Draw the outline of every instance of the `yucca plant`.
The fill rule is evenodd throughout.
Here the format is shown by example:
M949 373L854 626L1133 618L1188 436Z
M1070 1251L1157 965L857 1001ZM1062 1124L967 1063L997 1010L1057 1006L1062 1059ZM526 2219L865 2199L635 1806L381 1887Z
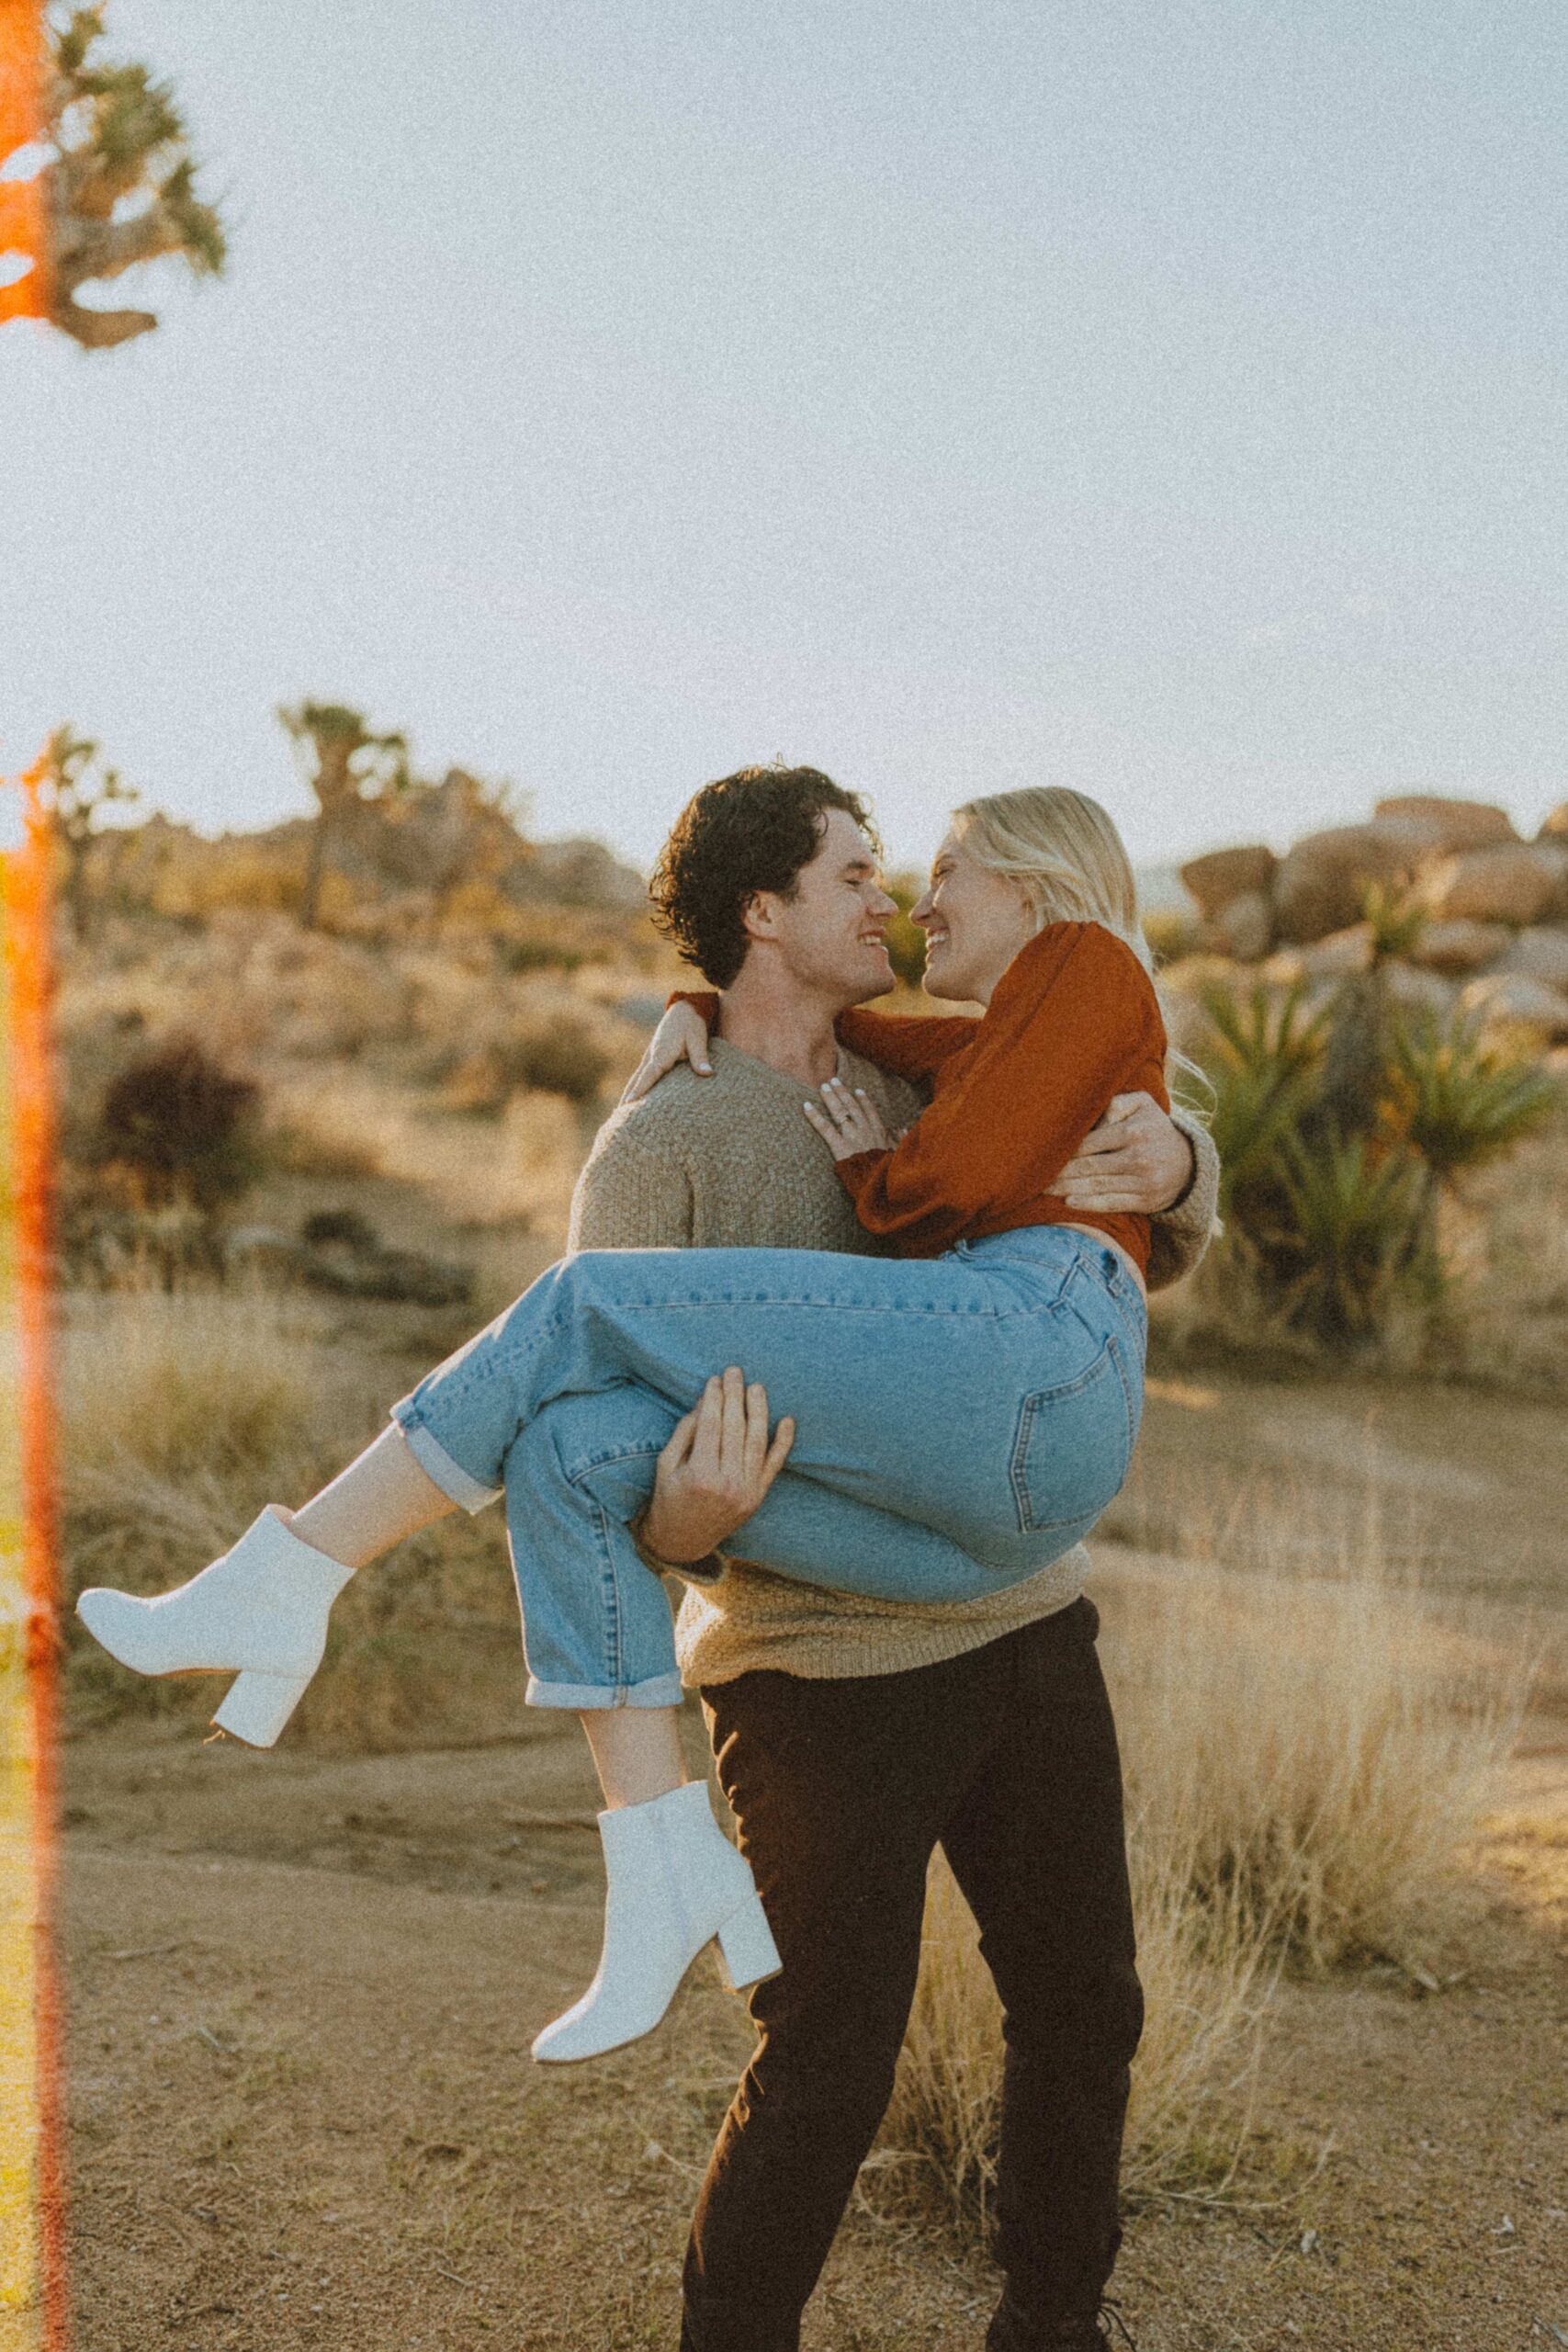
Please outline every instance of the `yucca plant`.
M1283 1140L1279 1172L1280 1192L1286 1215L1273 1237L1271 1256L1288 1322L1327 1342L1364 1341L1382 1329L1396 1286L1427 1261L1427 1227L1425 1170L1419 1155L1402 1140L1382 1147L1364 1136L1341 1136L1326 1127L1311 1138L1297 1132Z
M1371 930L1372 958L1374 967L1400 958L1409 958L1429 920L1426 910L1404 892L1375 883L1368 887L1362 897L1362 915Z
M1273 1001L1260 985L1240 999L1213 989L1204 1000L1212 1034L1204 1057L1214 1091L1213 1128L1224 1167L1221 1203L1230 1232L1220 1279L1242 1269L1280 1326L1332 1346L1363 1347L1382 1334L1399 1295L1433 1305L1445 1283L1438 1236L1440 1196L1466 1171L1506 1152L1549 1121L1562 1099L1561 1088L1536 1061L1484 1043L1474 1023L1400 1013L1389 995L1378 940L1371 968L1343 982L1326 1004L1312 1005L1303 984ZM1390 899L1369 902L1369 918L1387 953L1409 945L1416 918Z
M1214 1092L1209 1123L1222 1162L1222 1205L1227 1216L1248 1185L1266 1176L1283 1140L1294 1132L1317 1093L1328 1025L1327 1010L1309 1006L1305 983L1298 981L1282 999L1274 1000L1260 983L1240 1001L1219 987L1206 990L1202 1000L1213 1039L1203 1059Z
M1427 1012L1405 1022L1395 1041L1387 1100L1388 1118L1423 1159L1438 1183L1451 1183L1461 1174L1504 1154L1543 1127L1562 1104L1562 1089L1553 1076L1534 1058L1485 1045L1474 1020L1456 1017L1444 1023Z

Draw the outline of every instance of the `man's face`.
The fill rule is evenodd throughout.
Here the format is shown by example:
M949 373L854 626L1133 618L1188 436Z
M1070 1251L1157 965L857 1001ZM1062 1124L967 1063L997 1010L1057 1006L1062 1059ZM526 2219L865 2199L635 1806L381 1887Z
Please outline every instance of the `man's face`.
M881 994L894 982L883 935L897 904L881 886L878 862L871 843L847 810L831 808L824 812L818 854L798 874L795 893L789 899L761 892L752 902L748 915L754 940L769 941L787 973L801 985L847 1006Z

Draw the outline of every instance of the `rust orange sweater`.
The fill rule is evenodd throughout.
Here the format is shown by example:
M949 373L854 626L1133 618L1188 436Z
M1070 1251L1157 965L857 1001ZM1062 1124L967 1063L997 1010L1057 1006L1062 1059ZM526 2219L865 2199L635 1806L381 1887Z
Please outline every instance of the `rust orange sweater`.
M1117 1093L1143 1090L1168 1110L1164 1068L1168 1039L1150 978L1130 948L1098 923L1065 922L1048 925L1021 950L1002 976L982 1017L897 1015L857 1008L840 1015L835 1027L842 1044L899 1076L931 1083L931 1105L894 1147L840 1161L838 1170L863 1226L905 1256L933 1256L954 1244L1027 1226L1070 1222L1103 1231L1145 1268L1149 1249L1147 1216L1068 1210L1049 1187ZM686 997L713 1023L718 1002L710 993Z

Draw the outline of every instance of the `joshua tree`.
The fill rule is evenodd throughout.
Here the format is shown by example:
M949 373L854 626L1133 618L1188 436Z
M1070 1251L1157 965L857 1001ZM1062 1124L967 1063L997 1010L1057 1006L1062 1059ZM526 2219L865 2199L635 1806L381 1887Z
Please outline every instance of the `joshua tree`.
M320 808L312 832L299 908L299 921L305 929L315 927L327 853L332 838L343 829L349 808L374 797L407 789L406 739L399 732L373 733L361 712L349 707L308 700L296 707L280 707L276 715L298 746L308 749L314 766L310 780Z
M141 310L94 311L76 302L77 289L87 281L112 278L139 263L177 254L198 275L217 275L224 266L225 237L218 211L197 197L185 124L168 83L155 81L144 65L96 63L92 55L103 33L103 7L91 6L46 21L49 54L43 74L41 134L53 154L38 177L39 201L33 214L39 250L24 308L46 318L86 349L107 348L155 328L156 315Z
M139 797L135 787L124 784L115 770L100 763L97 742L74 736L68 724L53 730L45 747L41 794L66 863L62 892L77 940L85 940L91 925L92 903L89 891L88 857L98 814L107 804L130 802Z

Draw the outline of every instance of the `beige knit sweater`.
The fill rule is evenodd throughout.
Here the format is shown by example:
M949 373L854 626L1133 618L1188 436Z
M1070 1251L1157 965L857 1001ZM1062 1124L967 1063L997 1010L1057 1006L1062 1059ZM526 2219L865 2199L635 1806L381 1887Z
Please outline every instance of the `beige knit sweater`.
M801 1082L715 1037L710 1080L678 1068L641 1103L616 1111L600 1132L574 1195L568 1248L776 1247L871 1253L876 1245L859 1224L828 1152L803 1115ZM682 1678L688 1687L721 1682L761 1666L815 1679L894 1672L956 1656L1071 1603L1082 1590L1089 1562L1081 1544L1035 1576L977 1600L942 1604L894 1603L835 1592L732 1558L718 1583L686 1588L675 1627ZM1197 1178L1184 1203L1152 1223L1150 1288L1171 1283L1198 1263L1214 1225L1219 1160L1206 1131L1182 1119L1196 1148ZM919 1092L851 1053L840 1052L840 1074L872 1095L892 1130L905 1126L922 1106Z

